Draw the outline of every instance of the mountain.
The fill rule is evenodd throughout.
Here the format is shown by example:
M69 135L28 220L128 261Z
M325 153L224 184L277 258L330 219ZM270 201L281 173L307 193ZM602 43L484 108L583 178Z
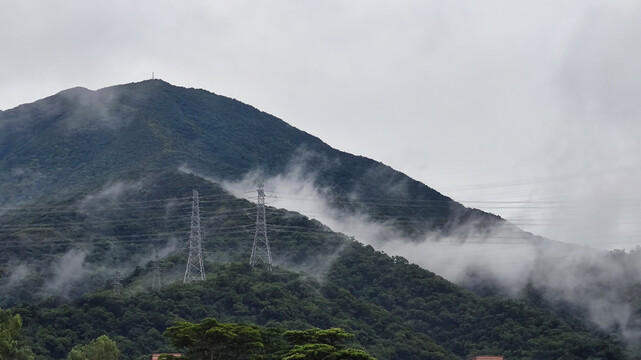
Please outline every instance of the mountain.
M608 323L600 328L585 319L590 317L593 303L566 306L564 300L548 303L548 288L534 281L546 282L567 269L547 273L550 263L535 261L540 273L525 279L534 283L521 300L477 296L398 256L382 254L354 239L349 226L343 235L314 219L284 209L268 208L268 222L277 274L253 273L239 264L248 262L256 205L229 193L230 184L242 187L240 194L253 190L255 184L242 182L249 177L277 179L288 174L300 174L340 218L364 217L385 227L376 230L375 239L392 244L398 234L414 245L424 246L426 236L436 234L437 239L457 238L461 244L472 238L484 247L497 238L514 237L521 244L534 245L552 242L526 234L495 215L468 208L381 163L335 150L316 138L246 104L202 90L179 88L157 79L93 91L76 87L39 101L0 112L0 305L24 314L26 331L41 358L62 358L74 342L90 340L99 331L107 331L127 348L129 358L166 346L159 333L178 317L196 320L206 316L293 328L342 326L357 335L358 344L383 359L462 358L482 352L499 352L513 357L542 359L623 358L622 336L637 329L635 321ZM200 191L204 253L210 273L208 283L185 287L179 284L184 266L184 240L188 233L192 188ZM637 283L633 276L624 290L602 291L615 283L603 276L587 277L588 290L574 285L571 290L590 294L604 310L602 297L629 297ZM167 289L149 294L146 283L155 251L161 256ZM126 275L124 298L114 298L105 291L116 270ZM481 269L473 269L473 275L489 294L496 294L494 281ZM602 268L590 262L579 273L597 274ZM241 278L245 283L237 286L220 278ZM163 313L150 323L139 318ZM627 299L620 304L634 310ZM466 271L465 263L453 263Z
M187 167L222 180L236 180L251 171L261 170L265 177L286 172L293 162L305 172L313 173L316 187L327 189L328 200L344 210L361 211L382 221L387 221L405 234L417 239L429 231L452 229L473 218L478 227L502 221L498 217L465 207L432 189L374 160L352 155L333 149L318 139L289 125L281 120L238 101L201 90L180 88L159 80L149 80L138 83L116 86L94 91L81 88L73 88L36 102L5 111L0 116L0 195L2 205L28 204L33 202L64 199L88 191L93 191L111 182L135 178L144 174L182 167ZM409 206L412 202L423 206Z

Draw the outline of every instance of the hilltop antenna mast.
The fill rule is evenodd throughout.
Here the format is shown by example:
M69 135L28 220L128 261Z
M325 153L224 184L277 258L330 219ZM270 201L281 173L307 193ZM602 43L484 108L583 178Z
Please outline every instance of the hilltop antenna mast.
M267 233L265 211L265 201L264 184L261 180L258 185L258 190L256 224L256 228L252 250L250 261L250 266L256 266L257 264L261 264L271 271L272 267L272 258Z
M160 290L161 286L159 259L159 258L157 250L156 249L155 255L153 272L152 283L152 290Z
M202 259L201 236L199 202L198 191L194 189L193 192L192 208L191 223L189 242L189 251L188 260L183 282L185 284L194 281L201 281L205 280L205 272Z
M120 281L121 279L121 273L118 271L116 271L113 278L113 292L114 294L119 296L121 292L121 288L122 286Z

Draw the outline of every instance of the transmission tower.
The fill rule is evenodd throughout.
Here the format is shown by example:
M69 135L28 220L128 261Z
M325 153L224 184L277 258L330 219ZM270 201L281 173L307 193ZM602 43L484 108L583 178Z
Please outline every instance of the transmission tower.
M120 283L121 277L121 273L118 271L116 271L113 278L112 283L113 281L113 293L116 295L120 295L121 291L121 281Z
M189 241L189 252L187 265L184 277L183 283L189 283L193 281L200 281L205 280L205 272L202 257L201 236L198 191L194 189L193 193L191 221L191 227Z
M250 266L262 265L271 271L272 265L272 258L267 233L265 211L265 201L264 184L261 180L258 185L258 190L256 224L256 228L252 250L250 261Z
M161 286L160 273L159 258L158 253L156 250L155 255L153 272L152 283L152 290L160 290Z

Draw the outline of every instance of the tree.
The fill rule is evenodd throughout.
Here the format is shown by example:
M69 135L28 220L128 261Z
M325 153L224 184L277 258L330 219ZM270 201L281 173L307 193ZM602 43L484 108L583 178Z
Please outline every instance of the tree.
M304 345L296 345L282 360L377 360L362 350L349 348L350 349L338 349L333 346L325 344L308 344Z
M292 348L282 360L376 360L362 350L349 348L345 348L341 343L347 339L353 337L353 335L340 328L331 328L326 330L318 329L310 329L302 331L286 331L284 336L287 341L294 345Z
M258 352L264 348L260 330L255 326L238 323L221 323L214 319L208 318L197 324L184 321L177 322L174 326L168 328L165 334L173 345L187 350L187 355L192 359L200 360L229 359L237 360L242 359L253 359L258 357Z
M302 331L286 331L276 328L265 328L239 323L220 323L214 319L208 318L197 324L181 321L166 330L165 335L174 346L186 349L189 359L201 360L228 359L256 359L260 358L290 360L376 360L365 352L357 349L345 348L341 343L354 336L339 328L323 329L310 329Z
M301 331L286 331L284 335L285 339L292 344L297 345L312 344L316 343L327 344L335 347L347 339L354 336L341 328L319 329L315 328Z
M17 314L14 316L7 310L2 310L0 307L0 359L5 360L30 360L34 359L34 355L29 347L24 345L19 342L19 337L22 324L22 318Z
M67 360L117 360L120 354L120 352L115 342L105 335L103 335L93 340L88 344L83 346L77 345L70 351L67 357Z

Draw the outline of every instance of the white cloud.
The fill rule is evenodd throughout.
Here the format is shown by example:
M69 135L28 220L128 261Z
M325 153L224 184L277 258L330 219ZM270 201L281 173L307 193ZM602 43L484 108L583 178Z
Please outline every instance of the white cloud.
M511 296L520 297L526 286L531 285L538 290L549 300L555 302L568 302L586 310L592 321L605 329L617 328L630 339L636 340L638 334L634 327L627 328L634 311L625 298L620 296L628 287L641 281L641 267L628 265L603 251L541 239L525 233L506 223L481 232L473 223L467 223L447 234L432 231L423 241L409 240L388 224L373 220L365 214L357 212L344 212L332 206L328 200L328 190L317 186L314 173L306 171L305 156L292 161L287 172L268 178L257 172L250 172L238 182L223 182L222 186L236 196L251 199L252 194L248 192L255 188L259 179L263 179L270 206L294 210L322 222L336 231L341 232L390 255L399 255L456 283L474 286L480 281L498 286L500 290Z
M92 211L99 211L114 206L118 202L122 195L127 192L140 189L143 183L141 182L116 181L105 186L100 190L94 194L87 195L79 202L78 207L80 211L87 211L90 206Z
M78 283L90 275L91 271L91 266L84 261L88 253L86 250L72 249L67 252L51 264L51 278L46 284L44 290L51 294L65 297L72 292L74 288L78 286Z

